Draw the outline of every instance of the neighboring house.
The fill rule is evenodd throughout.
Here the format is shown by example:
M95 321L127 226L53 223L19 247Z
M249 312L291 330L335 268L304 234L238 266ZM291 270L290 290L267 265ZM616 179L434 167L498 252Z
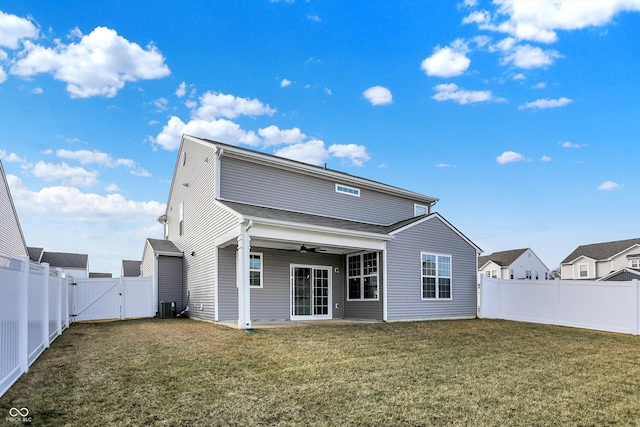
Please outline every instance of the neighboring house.
M133 260L123 260L121 268L121 277L141 277L141 261Z
M579 246L561 262L561 279L565 280L576 279L581 280L629 280L635 278L640 278L640 238L592 244Z
M112 273L91 272L90 272L89 274L89 278L112 278Z
M0 160L0 255L12 257L28 256L28 252L24 237L10 191L3 167Z
M44 251L43 248L33 247L28 248L30 258L33 262L40 263L48 263L51 269L59 268L63 269L67 273L77 278L86 278L90 277L89 269L88 254L82 254Z
M520 249L497 252L486 256L481 256L478 258L479 274L489 277L510 280L519 280L523 279L532 280L548 280L549 270L546 266L532 250L528 248Z
M251 328L251 320L301 320L342 318L392 320L475 318L477 302L476 281L478 247L439 214L431 211L438 199L374 181L280 157L184 135L182 139L165 214L158 219L164 224L165 241L147 239L142 262L143 276L157 271L158 294L162 289L161 257L182 259L183 289L174 289L173 298L184 297L177 310L188 305L190 317L213 321L237 321L239 328Z

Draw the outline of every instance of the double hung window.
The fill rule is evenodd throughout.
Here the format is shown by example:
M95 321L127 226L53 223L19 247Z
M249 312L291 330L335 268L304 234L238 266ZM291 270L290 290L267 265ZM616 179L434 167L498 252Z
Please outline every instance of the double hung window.
M422 300L441 299L452 299L452 257L449 255L434 254L422 252L421 256Z
M373 253L368 253L348 256L347 260L348 268L348 282L347 299L351 301L356 300L379 300L378 291L379 287L378 274L378 252Z

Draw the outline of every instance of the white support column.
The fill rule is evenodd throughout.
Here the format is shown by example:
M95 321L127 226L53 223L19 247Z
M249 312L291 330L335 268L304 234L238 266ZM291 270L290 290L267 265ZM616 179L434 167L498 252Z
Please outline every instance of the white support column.
M28 372L29 367L28 360L28 292L30 268L30 262L29 258L25 256L18 257L22 264L22 277L19 286L19 297L18 301L19 313L18 331L19 351L19 360L21 367L21 371L24 373Z
M44 303L43 308L42 330L44 341L44 345L45 349L50 347L49 340L50 342L49 335L50 333L49 328L50 312L49 308L50 306L49 277L50 265L47 263L40 264L44 267L43 276L43 299Z
M385 244L385 249L383 249L382 254L383 278L382 282L383 289L382 287L383 293L382 291L383 297L383 321L387 322L388 318L388 288L387 290L388 282L388 278L387 269L388 265L387 260L387 256L386 241Z
M238 291L238 329L251 329L250 298L249 273L250 243L250 238L247 232L249 227L243 231L237 240L238 244L237 248L236 265L236 279Z

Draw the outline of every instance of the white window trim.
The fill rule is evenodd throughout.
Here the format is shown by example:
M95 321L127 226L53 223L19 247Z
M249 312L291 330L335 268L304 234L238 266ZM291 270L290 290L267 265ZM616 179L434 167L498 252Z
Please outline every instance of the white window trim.
M346 270L347 278L346 301L380 301L380 277L379 270L380 272L379 256L379 252L366 252L364 253L347 255L347 266ZM377 283L377 287L376 298L364 298L364 277L376 277ZM364 264L363 255L375 253L376 257L376 271L375 275L370 274L365 276L364 271ZM360 280L361 291L360 293L361 297L353 299L349 297L349 279L353 278L359 276ZM349 258L358 256L360 259L360 275L358 276L349 276Z
M249 261L249 272L255 271L259 271L260 275L260 286L254 286L250 285L251 290L252 289L259 289L263 288L264 282L263 278L264 262L264 258L263 253L251 252L250 251L250 256L259 256L260 258L260 269L253 269L251 268L251 264Z
M585 263L581 264L578 264L578 278L587 277L589 277L589 265ZM581 267L584 266L586 267L585 273L586 271L586 275L584 276L581 275Z
M439 300L444 301L453 300L453 256L450 254L427 252L420 252L420 265L419 263L420 271L420 296L422 301L437 301ZM424 276L422 273L422 259L423 255L432 255L436 257L436 269L435 267L436 275L435 274L436 282L436 298L425 298L424 296L422 279L425 277L432 277L430 276ZM438 280L440 277L438 274L438 256L448 257L450 260L450 290L449 288L450 297L446 298L441 298L439 295L439 291Z
M356 197L360 197L360 190L359 188L351 187L346 185L335 183L335 190L337 193L344 194Z
M425 214L428 214L429 212L429 207L425 205L415 204L414 205L414 216L419 216L424 214L418 214L417 210L419 209L417 208L422 208L425 210Z
M630 268L640 268L640 259L630 259ZM636 264L634 267L634 263Z

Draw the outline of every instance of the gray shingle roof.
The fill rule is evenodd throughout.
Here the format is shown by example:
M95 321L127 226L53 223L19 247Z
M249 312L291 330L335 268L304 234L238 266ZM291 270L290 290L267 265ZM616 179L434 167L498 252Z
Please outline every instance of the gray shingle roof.
M42 256L41 263L49 263L50 267L52 267L82 269L86 269L88 264L88 255L86 254L67 253L57 252L49 252L45 251Z
M154 239L148 238L147 240L150 244L154 252L164 252L169 253L182 254L182 251L179 250L172 241L168 240Z
M487 262L492 261L497 264L501 266L506 266L510 265L519 257L529 249L524 247L524 249L520 249L503 251L484 256L480 256L478 259L478 266L479 268L485 265Z
M43 248L39 247L27 247L28 251L29 257L32 262L36 262L36 263L40 261L40 258L44 250Z
M139 277L141 274L141 261L133 260L122 260L122 268L124 277Z
M310 214L270 208L251 205L235 202L219 200L219 202L244 216L277 220L294 223L311 225L362 232L374 233L383 235L387 235L386 226L334 218Z
M91 272L90 272L89 274L89 278L112 278L112 273Z
M585 256L597 260L605 260L635 245L640 244L640 238L634 238L636 239L631 239L608 242L585 245L582 245L578 247L568 256L560 263L562 264L569 263L581 256Z

